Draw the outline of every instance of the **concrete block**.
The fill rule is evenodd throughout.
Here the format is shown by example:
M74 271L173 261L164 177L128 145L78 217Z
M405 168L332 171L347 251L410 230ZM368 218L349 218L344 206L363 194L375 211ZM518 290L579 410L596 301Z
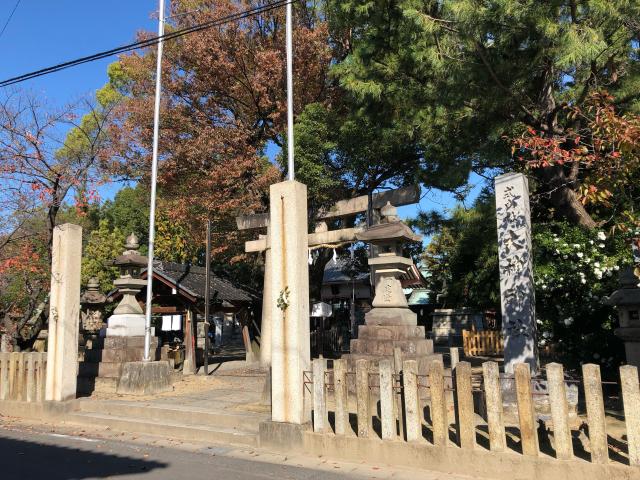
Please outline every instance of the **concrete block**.
M123 364L122 373L118 381L116 392L119 394L140 395L150 395L170 391L172 390L171 381L171 368L168 362L164 361L157 361L155 362L128 362Z
M282 449L288 452L301 452L305 450L304 443L304 432L310 429L308 424L299 424L280 422L266 421L260 423L259 430L259 439L261 447Z

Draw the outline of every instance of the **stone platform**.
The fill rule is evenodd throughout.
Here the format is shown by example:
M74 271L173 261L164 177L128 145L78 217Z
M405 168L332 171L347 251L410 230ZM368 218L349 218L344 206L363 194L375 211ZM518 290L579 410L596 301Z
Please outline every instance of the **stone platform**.
M117 380L121 374L124 363L142 361L144 354L144 337L139 335L134 337L106 337L87 340L84 352L84 360L79 363L78 378L78 393L83 394L92 393L99 383L102 389L115 391ZM153 361L161 360L161 351L156 337L152 337L150 354Z
M417 360L419 373L426 374L430 362L436 358L440 359L442 355L434 354L433 341L425 338L425 330L423 326L411 325L361 325L358 329L358 338L351 341L350 348L351 353L342 357L348 361L349 370L355 370L355 362L360 359L369 360L375 369L380 359L388 359L393 362L395 348L399 348L402 355L402 360Z

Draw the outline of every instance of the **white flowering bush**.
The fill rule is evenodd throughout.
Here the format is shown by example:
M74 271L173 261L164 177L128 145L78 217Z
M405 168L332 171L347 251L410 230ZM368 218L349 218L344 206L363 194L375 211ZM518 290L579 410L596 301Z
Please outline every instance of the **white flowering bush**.
M623 343L612 334L617 324L617 314L614 308L603 304L604 299L618 288L618 271L631 263L631 248L623 238L609 238L604 231L590 231L563 223L535 225L533 238L534 260L534 274L536 286L536 312L538 327L538 339L540 350L552 352L568 365L575 367L582 363L600 363L603 369L615 369L624 359Z

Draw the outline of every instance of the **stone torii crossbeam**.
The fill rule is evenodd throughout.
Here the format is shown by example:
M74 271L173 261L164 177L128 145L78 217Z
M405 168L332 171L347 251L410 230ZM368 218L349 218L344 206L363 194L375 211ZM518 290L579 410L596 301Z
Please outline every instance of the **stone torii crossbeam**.
M256 240L245 242L245 253L265 251L265 275L264 282L261 334L260 363L265 366L271 365L272 324L270 300L272 296L272 268L271 261L272 255L270 241L270 212L236 217L236 221L238 230L253 230L266 228L267 233ZM369 208L369 198L366 194L354 198L341 200L335 203L330 209L322 211L317 215L315 231L307 235L308 247L316 247L329 244L337 244L358 241L357 235L363 230L359 228L346 228L335 230L328 230L326 221L351 217L367 212ZM375 213L389 203L394 206L402 206L417 203L420 198L420 190L419 186L414 185L372 194L372 203L371 208Z

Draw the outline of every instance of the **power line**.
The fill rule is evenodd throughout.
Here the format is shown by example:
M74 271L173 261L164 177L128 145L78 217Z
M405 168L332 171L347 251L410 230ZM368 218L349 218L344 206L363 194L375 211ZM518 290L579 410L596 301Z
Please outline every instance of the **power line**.
M12 10L1 31L0 32L0 36L1 38L13 16L21 1L22 0L17 0L17 1Z
M286 5L295 3L300 0L277 0L271 3L256 7L215 19L207 22L171 32L163 35L132 43L84 57L79 58L15 77L4 80L0 82L0 87L5 87L82 64L87 63L123 53L154 45L158 43L161 39L165 41L181 37L185 35L201 31L228 23L240 20L276 9Z

